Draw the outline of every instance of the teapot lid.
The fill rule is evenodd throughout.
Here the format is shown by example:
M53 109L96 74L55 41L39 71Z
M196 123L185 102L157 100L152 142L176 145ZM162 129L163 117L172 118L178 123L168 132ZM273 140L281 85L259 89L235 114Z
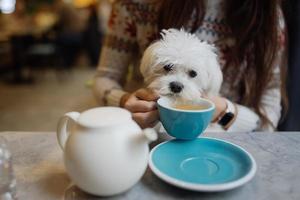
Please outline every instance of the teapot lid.
M79 118L78 121L79 124L86 127L90 127L94 128L99 127L116 125L125 120L131 119L131 113L127 110L122 108L116 107L100 107L96 108L90 109L81 113Z

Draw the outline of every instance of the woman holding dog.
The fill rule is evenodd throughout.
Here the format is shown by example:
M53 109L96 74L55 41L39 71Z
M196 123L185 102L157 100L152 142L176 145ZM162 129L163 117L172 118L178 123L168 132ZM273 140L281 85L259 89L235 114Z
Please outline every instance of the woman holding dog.
M285 102L285 46L285 26L280 1L268 0L264 1L256 0L247 0L243 1L235 0L189 0L181 1L165 0L161 1L153 0L118 0L114 2L109 22L109 28L102 51L99 65L95 79L94 92L97 99L102 104L123 107L132 112L134 120L142 127L153 127L159 119L155 101L160 97L154 92L144 87L139 71L139 62L144 51L150 43L159 38L159 33L161 29L175 28L179 29L183 27L190 32L197 35L199 39L215 45L218 51L219 59L223 74L223 81L220 96L210 97L217 107L213 121L223 130L240 132L244 131L275 130L279 122Z

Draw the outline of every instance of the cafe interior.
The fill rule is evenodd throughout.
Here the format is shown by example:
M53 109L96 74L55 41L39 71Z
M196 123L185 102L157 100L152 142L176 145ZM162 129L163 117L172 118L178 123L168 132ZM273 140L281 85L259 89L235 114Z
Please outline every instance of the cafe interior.
M0 0L0 22L1 26L0 37L0 110L0 131L10 130L19 131L51 131L55 129L58 117L69 111L82 111L88 108L97 106L90 89L100 54L102 39L106 29L107 19L110 13L111 5L109 1L104 0L98 1L92 0Z
M114 0L0 0L0 132L5 139L12 153L13 164L15 168L14 174L17 178L17 190L23 199L42 199L45 193L45 199L61 199L61 195L65 194L64 199L96 199L96 197L88 195L84 192L84 186L69 186L70 178L76 180L66 165L68 161L63 164L62 157L63 153L58 145L64 148L59 137L57 142L56 134L59 119L66 113L74 111L82 112L99 106L93 93L94 79L112 7ZM247 152L245 156L251 160L246 167L252 166L243 183L238 181L232 185L210 189L202 186L196 193L198 186L181 184L158 173L154 163L150 163L150 167L155 174L172 186L161 181L148 169L139 183L127 193L117 194L116 199L203 199L246 199L300 199L299 189L300 183L299 173L293 174L280 170L286 169L298 171L300 166L299 160L300 102L300 89L299 85L300 67L300 2L291 0L284 0L284 14L287 26L288 46L288 54L286 86L288 108L280 121L279 126L275 129L278 135L273 137L273 133L258 134L260 133L234 135L218 133L216 137L222 137L242 146L254 154L254 160ZM205 192L228 190L251 180L256 172L256 176L248 185L241 189L236 189L230 192L210 193ZM211 162L206 166L211 167L209 173L213 173L219 169ZM146 132L149 142L154 136ZM108 148L117 149L118 145L111 144ZM197 170L193 164L188 170ZM0 140L0 151L3 147ZM98 162L86 159L92 163Z

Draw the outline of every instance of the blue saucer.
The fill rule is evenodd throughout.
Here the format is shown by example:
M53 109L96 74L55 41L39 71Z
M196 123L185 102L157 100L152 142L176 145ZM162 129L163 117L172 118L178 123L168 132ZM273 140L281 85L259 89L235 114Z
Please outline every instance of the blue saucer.
M153 148L150 153L149 165L152 171L161 179L173 185L186 189L197 191L223 191L235 188L244 184L251 180L255 174L256 170L256 163L252 156L244 149L234 144L217 139L201 137L191 141L177 140L173 140L162 143Z

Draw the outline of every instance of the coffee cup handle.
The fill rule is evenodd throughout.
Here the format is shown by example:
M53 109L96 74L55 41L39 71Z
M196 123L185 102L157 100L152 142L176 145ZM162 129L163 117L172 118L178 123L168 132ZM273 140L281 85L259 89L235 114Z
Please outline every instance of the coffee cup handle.
M68 132L67 127L69 119L74 120L72 121L77 122L78 119L80 115L80 113L76 112L70 112L65 114L61 117L58 123L57 130L57 139L59 144L63 151L66 142L69 136L69 130Z

